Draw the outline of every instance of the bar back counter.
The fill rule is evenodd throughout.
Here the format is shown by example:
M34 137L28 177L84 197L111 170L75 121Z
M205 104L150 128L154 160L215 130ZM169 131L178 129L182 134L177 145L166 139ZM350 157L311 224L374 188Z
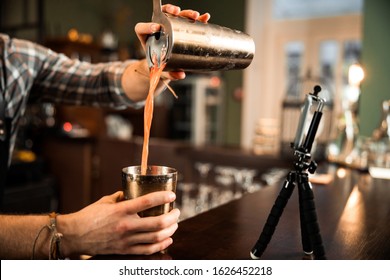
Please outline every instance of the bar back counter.
M357 260L361 259L378 260L385 260L390 259L390 228L388 224L390 220L390 180L374 179L366 172L361 172L332 166L326 167L327 177L331 176L331 181L324 183L313 183L317 215L327 259L338 260ZM236 260L250 259L250 252L258 238L276 198L282 186L282 180L269 186L265 186L254 192L245 194L240 198L180 222L179 227L173 238L174 242L168 250L168 254L157 254L150 256L94 256L93 259L155 259ZM261 258L273 260L298 260L307 258L302 250L301 240L298 195L295 190L286 207L273 236L267 248Z

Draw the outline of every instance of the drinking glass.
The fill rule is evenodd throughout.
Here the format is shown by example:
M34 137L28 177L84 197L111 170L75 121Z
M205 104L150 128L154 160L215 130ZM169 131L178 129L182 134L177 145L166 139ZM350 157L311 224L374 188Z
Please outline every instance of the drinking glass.
M161 191L172 191L176 193L177 177L177 170L173 168L164 166L148 166L147 169L146 174L141 174L141 166L130 166L122 169L122 185L124 192L125 199L133 199L152 192ZM138 213L139 217L157 216L168 212L173 209L173 202L171 202L144 210Z

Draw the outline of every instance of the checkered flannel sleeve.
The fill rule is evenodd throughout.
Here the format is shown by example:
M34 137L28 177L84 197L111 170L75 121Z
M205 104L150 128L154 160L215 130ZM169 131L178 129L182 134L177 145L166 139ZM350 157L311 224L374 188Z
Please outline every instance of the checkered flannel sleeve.
M129 106L135 105L132 101L127 98L121 86L121 78L125 68L133 61L92 64L69 58L63 54L59 54L49 49L27 41L14 39L14 54L23 59L19 60L26 63L25 68L31 75L33 82L31 86L31 95L48 101L79 105L106 106L112 107L120 109Z

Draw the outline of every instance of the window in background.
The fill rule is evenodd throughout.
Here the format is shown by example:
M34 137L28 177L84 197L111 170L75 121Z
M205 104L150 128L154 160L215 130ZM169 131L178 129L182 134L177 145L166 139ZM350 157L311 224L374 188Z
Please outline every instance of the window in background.
M287 83L288 87L286 99L299 99L301 95L301 89L298 87L299 85L298 81L302 72L303 62L303 56L305 47L302 41L294 41L288 42L285 46L286 65Z
M336 85L336 73L337 65L339 58L339 43L335 40L327 40L320 43L319 54L319 61L320 67L319 65L320 76L322 81L326 85L320 95L329 102L334 100L334 96Z
M361 51L361 40L349 40L344 42L343 47L343 53L342 68L343 70L342 75L343 79L342 80L343 88L344 88L349 85L348 84L348 76L349 68L352 64L361 62L360 61Z

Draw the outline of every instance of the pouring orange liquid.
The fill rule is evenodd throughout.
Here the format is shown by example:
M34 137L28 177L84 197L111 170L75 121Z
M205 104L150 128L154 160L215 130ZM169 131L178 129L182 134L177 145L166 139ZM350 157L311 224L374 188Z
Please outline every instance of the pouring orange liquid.
M161 74L166 64L161 64L159 68L156 62L150 70L150 82L148 95L145 103L144 112L144 137L142 154L141 169L141 174L146 174L148 158L149 150L149 145L150 131L152 122L154 105L154 94L158 84L160 80Z

